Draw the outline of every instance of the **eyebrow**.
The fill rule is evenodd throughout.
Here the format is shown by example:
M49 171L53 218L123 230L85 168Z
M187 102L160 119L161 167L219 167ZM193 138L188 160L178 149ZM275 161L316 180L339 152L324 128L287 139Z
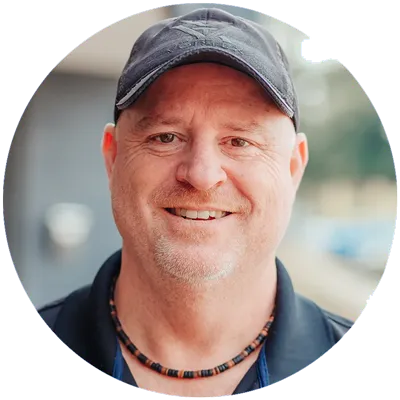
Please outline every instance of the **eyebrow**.
M232 131L236 132L249 133L259 133L263 132L262 126L255 121L250 121L252 122L240 124L229 122L222 125L223 128Z
M173 126L182 125L183 121L181 119L172 117L164 117L159 114L154 115L150 115L142 117L139 121L135 123L135 128L138 130L147 131L157 126Z

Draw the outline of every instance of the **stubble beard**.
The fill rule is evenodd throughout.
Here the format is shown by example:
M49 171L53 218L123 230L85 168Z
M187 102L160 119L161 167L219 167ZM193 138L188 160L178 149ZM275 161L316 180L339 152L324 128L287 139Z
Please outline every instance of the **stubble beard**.
M205 246L192 240L190 244L175 243L166 237L161 235L157 235L154 252L154 261L156 266L159 271L173 279L185 284L198 286L211 281L219 281L232 274L239 267L240 263L244 256L245 244L234 239L225 245L225 249L221 248L217 248L213 249L209 246Z

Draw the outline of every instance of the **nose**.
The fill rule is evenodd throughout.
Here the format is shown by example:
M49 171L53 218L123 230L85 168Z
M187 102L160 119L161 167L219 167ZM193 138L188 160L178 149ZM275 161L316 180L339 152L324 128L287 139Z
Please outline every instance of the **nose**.
M226 181L227 177L226 173L222 167L221 162L221 155L218 150L218 146L214 146L213 144L193 143L188 152L184 156L184 160L179 165L177 169L176 178L178 181L190 184L193 187L200 191L207 191L213 188L221 185Z

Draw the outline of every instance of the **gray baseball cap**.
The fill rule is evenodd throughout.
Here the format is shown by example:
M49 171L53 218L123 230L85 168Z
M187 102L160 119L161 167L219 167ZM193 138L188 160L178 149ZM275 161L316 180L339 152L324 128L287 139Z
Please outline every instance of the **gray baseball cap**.
M254 22L231 14L221 9L199 9L179 17L167 19L157 23L144 31L134 44L127 62L119 78L114 113L114 119L116 123L122 110L130 107L147 88L163 73L175 67L186 64L202 62L213 62L230 67L245 73L256 80L265 90L283 113L291 118L297 132L299 127L299 114L297 98L292 79L290 75L288 60L280 46L273 36L262 26Z

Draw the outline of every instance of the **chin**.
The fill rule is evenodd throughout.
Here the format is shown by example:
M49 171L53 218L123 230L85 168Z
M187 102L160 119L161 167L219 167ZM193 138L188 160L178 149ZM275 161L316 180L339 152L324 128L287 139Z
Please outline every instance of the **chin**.
M173 245L165 240L161 240L157 242L154 254L156 266L165 274L176 280L190 284L199 284L222 279L230 275L236 268L238 264L238 256L237 251L233 252L225 249L225 251L207 250L206 246L191 245L181 246Z

